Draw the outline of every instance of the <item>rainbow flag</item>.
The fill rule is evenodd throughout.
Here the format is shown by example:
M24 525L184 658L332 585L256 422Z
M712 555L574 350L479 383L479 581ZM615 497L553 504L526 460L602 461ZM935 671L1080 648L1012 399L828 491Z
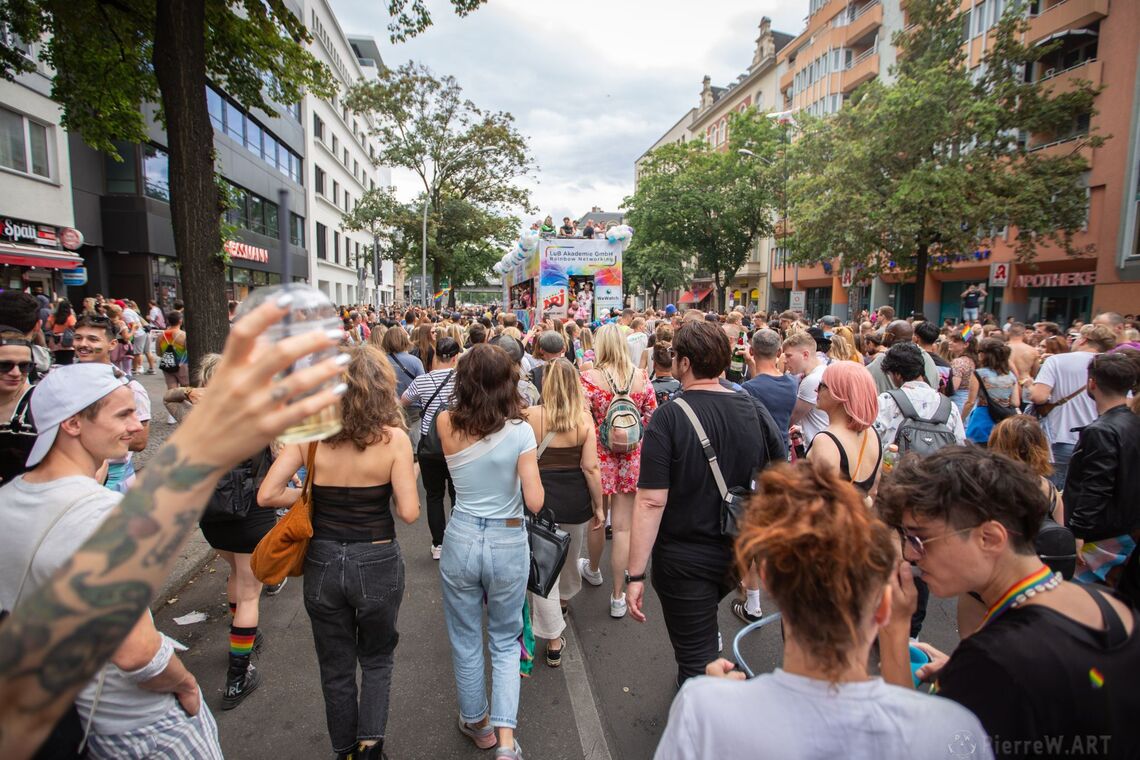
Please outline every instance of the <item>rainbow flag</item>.
M974 333L973 326L969 324L967 324L962 327L961 334L962 340L967 342L973 337Z
M433 297L437 300L444 297L451 289L450 287L447 287L435 293Z
M1102 688L1104 684L1104 678L1101 672L1096 668L1094 667L1089 670L1089 675L1090 683L1094 689L1098 689Z

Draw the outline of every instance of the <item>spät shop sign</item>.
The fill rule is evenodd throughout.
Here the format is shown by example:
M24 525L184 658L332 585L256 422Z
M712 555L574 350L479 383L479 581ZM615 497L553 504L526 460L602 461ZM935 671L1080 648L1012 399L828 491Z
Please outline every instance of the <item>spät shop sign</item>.
M54 226L38 224L32 222L10 218L3 218L0 222L0 239L15 243L26 242L49 247L58 248L58 230Z

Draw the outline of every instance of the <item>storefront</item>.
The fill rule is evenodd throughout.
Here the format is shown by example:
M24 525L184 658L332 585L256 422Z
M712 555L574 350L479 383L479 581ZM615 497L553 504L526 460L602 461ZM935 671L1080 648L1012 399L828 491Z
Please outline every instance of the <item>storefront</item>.
M956 323L961 321L963 316L963 304L962 295L970 285L976 285L981 284L987 288L986 296L979 303L979 316L986 314L993 314L1001 321L1000 317L1003 313L1004 288L1000 286L986 285L984 280L971 279L967 280L941 282L940 301L940 308L937 321L941 324L947 319L951 319Z
M82 235L75 229L8 217L0 216L0 288L41 292L50 297L66 294L62 271L82 270L83 260L73 252L83 244ZM71 276L68 281L75 283L81 277ZM84 275L84 271L77 271L75 275Z
M1028 318L1029 322L1050 321L1065 327L1078 319L1088 322L1091 318L1093 288L1096 283L1096 271L1044 274L1023 274L1016 276L1015 287L1027 289L1028 299Z

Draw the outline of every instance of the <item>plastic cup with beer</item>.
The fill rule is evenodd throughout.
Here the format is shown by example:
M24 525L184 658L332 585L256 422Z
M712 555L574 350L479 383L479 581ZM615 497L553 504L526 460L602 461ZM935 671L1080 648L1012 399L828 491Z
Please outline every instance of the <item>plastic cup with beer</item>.
M269 327L259 340L276 343L287 338L317 330L324 332L343 328L335 306L326 295L316 288L303 283L289 283L277 286L256 288L240 305L234 318L239 319L266 301L287 294L292 296L288 314L280 321ZM340 405L337 401L285 430L278 439L283 445L323 440L340 431L342 427ZM278 375L276 379L280 379L292 373L317 364L338 354L338 346L331 346L300 358ZM302 399L335 386L341 381L335 377L325 383L291 399L289 403L294 403Z

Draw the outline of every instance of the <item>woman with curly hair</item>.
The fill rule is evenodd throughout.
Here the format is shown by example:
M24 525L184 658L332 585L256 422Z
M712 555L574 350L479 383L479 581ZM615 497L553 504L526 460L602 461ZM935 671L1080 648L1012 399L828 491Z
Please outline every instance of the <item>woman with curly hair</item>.
M967 732L980 741L980 757L991 757L980 722L968 710L948 700L889 685L868 671L869 654L880 629L891 620L893 597L889 584L899 562L898 535L866 509L860 494L837 470L819 463L802 462L794 466L783 464L762 472L735 546L737 564L741 570L756 562L765 587L776 600L783 616L783 668L747 681L729 660L717 659L705 671L718 678L690 678L676 695L655 760L726 757L786 758L847 757L948 757L947 745ZM764 715L765 731L755 731L755 720Z
M312 626L332 747L340 758L382 758L395 651L399 636L395 625L404 590L404 560L396 538L393 514L409 525L417 519L420 509L411 447L395 392L396 376L383 353L370 345L345 353L347 390L341 401L342 431L321 442L286 446L268 473L258 493L258 504L271 507L291 507L303 491L287 485L301 466L307 466L312 492L312 535L304 563L304 601ZM358 663L363 676L358 694L356 675Z

